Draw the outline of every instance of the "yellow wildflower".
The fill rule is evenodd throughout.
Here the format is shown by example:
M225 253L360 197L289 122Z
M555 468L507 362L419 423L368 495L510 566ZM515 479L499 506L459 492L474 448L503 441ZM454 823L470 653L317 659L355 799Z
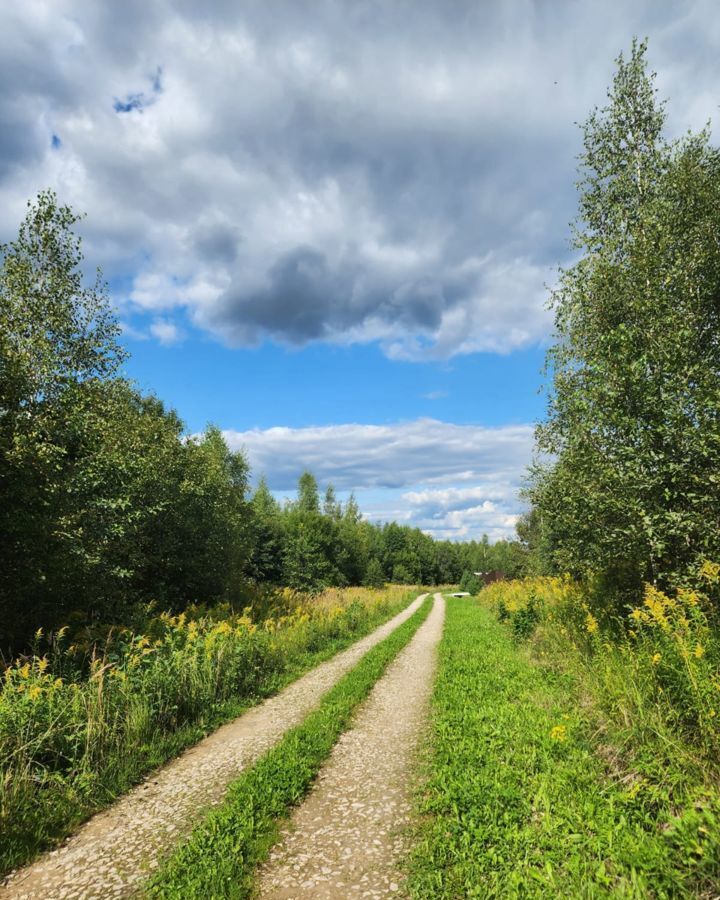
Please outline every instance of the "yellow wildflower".
M40 696L42 692L42 688L38 685L34 685L29 689L28 694L29 698L34 701Z
M48 665L48 660L47 656L45 656L39 660L37 665L38 669L41 673L45 671Z
M699 643L697 643L694 652L695 657L699 659L703 657L705 653L704 647Z
M551 739L559 742L563 742L567 740L567 729L565 725L556 725L551 729L550 734Z
M653 665L656 665L660 662L661 658L661 653L657 652L652 656L651 661Z
M26 679L29 677L30 669L30 665L26 662L18 671L21 678Z
M586 629L588 633L593 634L597 632L599 627L597 619L591 614L593 613L588 612L586 618Z

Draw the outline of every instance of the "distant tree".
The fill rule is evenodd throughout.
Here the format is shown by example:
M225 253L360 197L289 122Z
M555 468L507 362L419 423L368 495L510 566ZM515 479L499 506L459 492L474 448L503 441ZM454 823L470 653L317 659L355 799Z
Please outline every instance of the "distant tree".
M337 521L342 517L342 508L336 497L335 491L332 484L328 484L326 489L323 506L323 514L328 517Z
M403 563L396 563L393 569L392 579L395 583L404 584L412 584L416 582L411 572Z
M479 593L483 585L479 578L472 572L467 570L462 573L459 585L459 590L475 595Z
M297 497L297 506L300 511L304 513L319 513L320 509L319 492L317 480L310 472L306 471L299 477Z
M259 582L280 583L282 579L283 529L280 507L268 488L265 478L261 477L251 501L253 519L252 532L252 549L249 560L248 571L253 580Z
M383 586L385 582L384 572L378 559L373 557L369 562L365 573L364 582L365 586L378 588Z

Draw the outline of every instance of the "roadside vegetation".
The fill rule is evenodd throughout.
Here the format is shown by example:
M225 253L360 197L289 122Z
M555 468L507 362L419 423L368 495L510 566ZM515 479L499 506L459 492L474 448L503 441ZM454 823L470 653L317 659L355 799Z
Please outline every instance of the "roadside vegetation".
M366 697L392 660L411 639L430 612L433 601L428 597L411 618L365 655L355 668L340 680L324 697L319 708L230 786L222 806L211 811L185 844L181 845L153 879L148 892L150 897L175 898L246 898L252 896L256 866L265 858L278 835L280 822L301 801L339 737L349 726L353 712Z
M705 706L695 691L718 696L717 658L706 667L679 635L665 632L654 595L639 611L641 630L622 639L596 627L576 585L554 578L499 585L484 590L480 601L450 599L433 703L432 748L426 761L427 777L419 802L422 821L412 862L410 884L412 896L425 898L535 896L634 897L714 896L720 881L720 805L717 741L720 730L701 727L698 706ZM697 724L677 727L680 710ZM654 659L665 650L662 670Z
M121 628L107 634L104 643L69 644L61 633L47 646L38 633L36 651L5 669L0 696L0 872L9 871L64 835L94 811L106 805L152 769L261 698L269 695L305 670L364 635L406 606L416 594L399 585L384 589L331 590L314 597L287 590L277 593L272 616L258 623L227 608L193 609L175 616L164 613L148 620L142 634Z

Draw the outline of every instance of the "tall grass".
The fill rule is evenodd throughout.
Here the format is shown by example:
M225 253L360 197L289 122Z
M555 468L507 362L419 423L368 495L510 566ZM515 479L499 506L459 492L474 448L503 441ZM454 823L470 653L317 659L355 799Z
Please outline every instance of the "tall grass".
M86 656L60 632L41 652L42 636L38 634L35 652L5 668L0 695L0 871L7 871L70 830L72 826L128 788L137 778L258 698L270 694L293 676L388 618L409 600L407 588L379 591L336 592L310 599L286 591L279 599L280 614L259 623L222 609L220 619L207 612L195 616L162 614L148 622L143 634L123 631L111 635L101 646L92 646Z
M572 676L593 729L597 754L603 759L609 777L625 785L649 811L655 810L657 827L677 850L677 865L691 865L699 884L720 888L720 626L717 613L720 566L706 561L697 574L695 589L681 587L669 594L647 584L642 601L619 617L606 613L601 599L567 579L531 579L494 585L482 592L480 601L508 623L517 638L529 637L527 645L535 661L548 669ZM533 610L529 627L518 629L518 622L527 621L529 608Z
M500 618L508 619L516 631L532 609L533 647L540 658L580 673L594 700L611 720L619 724L636 745L649 741L684 750L690 760L701 762L703 767L720 768L720 632L714 596L720 581L720 566L706 562L698 574L704 590L680 588L671 595L646 584L643 601L621 618L610 616L577 585L567 578L538 578L493 585L482 593L483 602L495 608Z

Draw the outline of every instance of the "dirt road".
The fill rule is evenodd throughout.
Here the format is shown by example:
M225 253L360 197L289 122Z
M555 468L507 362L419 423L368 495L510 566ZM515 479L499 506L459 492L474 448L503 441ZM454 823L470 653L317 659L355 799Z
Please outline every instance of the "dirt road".
M321 697L373 647L410 616L427 595L420 596L401 613L346 650L301 677L277 695L224 726L168 764L105 811L92 818L61 847L11 875L0 889L0 897L4 900L88 900L92 898L117 898L133 895L167 852L186 836L208 807L220 802L229 783L317 707Z
M391 897L402 893L402 875L398 865L406 849L410 813L413 765L424 725L435 672L437 645L441 636L444 617L444 599L437 593L433 610L410 644L396 657L359 712L352 728L342 736L305 802L297 809L260 876L260 896L269 900L315 900L360 897Z

